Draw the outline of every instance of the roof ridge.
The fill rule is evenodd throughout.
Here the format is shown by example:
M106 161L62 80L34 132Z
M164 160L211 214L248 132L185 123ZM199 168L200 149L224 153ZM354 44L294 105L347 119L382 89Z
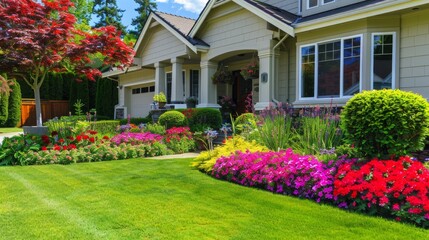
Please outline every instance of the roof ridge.
M182 16L175 14L173 14L165 12L159 11L155 11L155 13L159 13L168 15L177 17L190 20L196 21L196 19L193 19L188 17Z

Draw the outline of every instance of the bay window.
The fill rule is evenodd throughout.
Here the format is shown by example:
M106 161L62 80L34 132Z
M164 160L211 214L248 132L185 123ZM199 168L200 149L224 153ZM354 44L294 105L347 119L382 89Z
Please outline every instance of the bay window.
M313 44L301 47L300 56L300 94L301 98L338 98L350 96L361 91L361 54L362 46L361 42L362 36L356 36L354 37L344 38L321 43Z

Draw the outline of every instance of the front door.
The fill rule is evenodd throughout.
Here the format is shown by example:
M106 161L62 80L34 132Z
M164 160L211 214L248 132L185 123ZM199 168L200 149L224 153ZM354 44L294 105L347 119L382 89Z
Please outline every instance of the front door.
M252 90L252 80L245 80L240 73L240 70L236 71L232 71L233 77L233 99L236 104L236 111L238 115L239 115L246 112L246 98L248 97Z

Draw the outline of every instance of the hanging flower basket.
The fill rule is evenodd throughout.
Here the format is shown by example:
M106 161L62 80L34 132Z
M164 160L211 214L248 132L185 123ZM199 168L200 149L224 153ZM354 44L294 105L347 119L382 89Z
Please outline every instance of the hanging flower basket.
M244 79L254 79L259 78L259 61L254 59L252 59L252 61L243 68L240 73Z
M222 65L221 65L212 77L213 84L223 83L232 84L233 82L233 76L231 72L227 70L227 68Z

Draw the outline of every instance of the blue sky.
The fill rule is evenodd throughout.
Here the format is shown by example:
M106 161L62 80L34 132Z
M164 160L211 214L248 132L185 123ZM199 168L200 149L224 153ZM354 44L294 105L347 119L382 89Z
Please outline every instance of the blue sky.
M160 11L172 14L183 16L194 19L198 18L200 13L206 4L208 0L156 0L158 6L157 11ZM118 8L125 10L123 13L122 21L124 25L131 29L131 19L136 16L136 12L134 9L138 7L134 0L118 0L117 2Z

